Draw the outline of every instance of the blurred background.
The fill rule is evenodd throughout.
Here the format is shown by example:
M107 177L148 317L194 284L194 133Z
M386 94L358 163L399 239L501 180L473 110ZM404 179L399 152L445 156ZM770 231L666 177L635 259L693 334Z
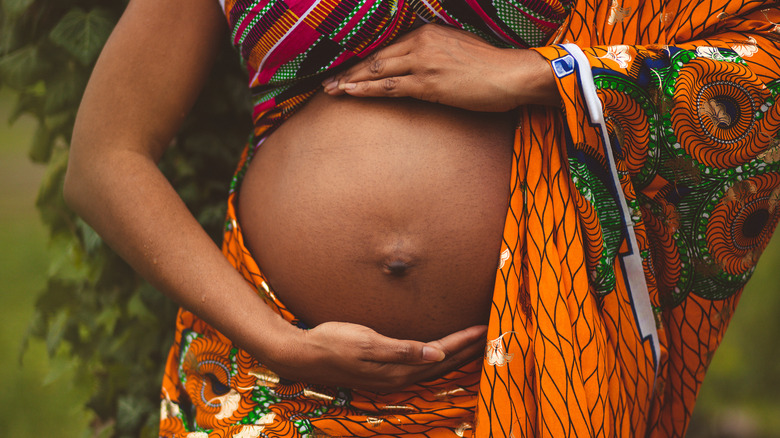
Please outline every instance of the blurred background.
M31 163L27 153L37 121L22 116L11 128L7 122L15 99L9 91L0 89L0 249L0 343L0 350L5 352L0 362L0 428L3 436L24 438L48 436L82 437L90 418L84 408L88 393L87 388L76 386L73 370L55 363L50 359L42 342L31 342L25 354L21 356L23 342L33 315L36 296L43 290L46 280L46 271L49 265L47 254L47 234L35 206L35 199L46 166Z
M34 119L22 117L11 126L7 123L15 97L7 90L0 90L0 249L0 350L6 352L0 360L0 429L3 436L18 438L49 436L74 437L100 436L87 428L94 418L84 407L95 382L77 380L73 362L62 359L63 355L48 356L45 341L31 339L25 351L21 354L34 311L35 299L44 288L49 261L47 232L35 207L35 200L44 172L44 166L31 163L27 155L36 125ZM743 295L731 325L707 375L688 436L693 437L780 437L780 341L776 338L780 331L780 238L775 238L762 257L757 270Z

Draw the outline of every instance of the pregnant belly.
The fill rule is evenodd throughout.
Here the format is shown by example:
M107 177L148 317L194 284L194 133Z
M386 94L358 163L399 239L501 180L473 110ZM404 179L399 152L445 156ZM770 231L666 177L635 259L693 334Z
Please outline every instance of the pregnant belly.
M310 327L326 321L343 321L364 324L388 336L426 341L436 339L459 329L487 322L509 194L513 124L512 115L475 113L417 101L339 98L319 94L264 142L252 160L242 185L239 200L239 219L248 247L280 299Z

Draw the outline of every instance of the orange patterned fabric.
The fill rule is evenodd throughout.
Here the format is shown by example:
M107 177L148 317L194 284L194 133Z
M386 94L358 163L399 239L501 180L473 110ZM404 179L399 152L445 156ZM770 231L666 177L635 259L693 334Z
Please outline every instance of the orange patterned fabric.
M550 46L535 49L552 63L565 109L521 107L513 157L510 206L507 214L484 358L431 382L425 382L397 394L384 395L284 381L189 312L181 310L163 384L161 437L419 436L436 437L684 436L701 382L743 289L780 216L780 109L774 102L780 92L780 11L774 3L753 1L580 0ZM231 195L223 249L226 256L277 312L294 324L296 320L275 297L245 247L232 209L235 193Z
M553 358L560 374L518 393L513 402L537 398L517 415L517 424L504 414L486 415L482 405L477 409L480 425L490 421L490 428L477 427L478 436L503 435L495 431L515 429L515 436L684 436L706 370L731 318L741 292L780 218L780 168L778 164L780 108L774 104L779 93L780 13L776 3L720 1L695 2L631 1L580 2L553 41L560 44L537 49L553 66L563 101L564 119L561 148L539 150L561 155L569 162L565 170L551 169L548 180L562 171L575 192L571 200L564 189L554 186L548 201L524 203L527 217L571 209L579 220L573 227L565 225L568 214L552 213L552 219L526 228L547 227L548 231L534 241L551 241L540 265L532 261L539 245L518 260L555 271L562 289L546 303L532 294L537 282L528 284L532 312L546 315L556 309L560 318L532 349L503 345L507 352L530 350L535 359L536 374L525 372L527 381L539 382ZM620 190L630 211L655 320L656 339L640 328L622 259L627 249L627 236L614 233L626 226L616 215L618 201L606 182L607 148L615 157ZM571 42L580 48L603 114L604 128L596 124L587 96L584 76L572 64ZM485 365L484 376L518 379L512 370L492 371ZM490 333L494 336L516 329L518 324ZM563 243L582 238L583 245Z

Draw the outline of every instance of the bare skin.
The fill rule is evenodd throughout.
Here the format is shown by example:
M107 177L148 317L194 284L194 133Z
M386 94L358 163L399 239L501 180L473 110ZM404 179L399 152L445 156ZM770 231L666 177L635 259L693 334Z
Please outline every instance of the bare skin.
M208 73L224 30L224 18L214 0L174 0L162 3L149 0L132 0L102 53L86 91L76 123L64 193L67 203L143 276L170 297L211 324L283 377L302 381L387 392L444 373L477 354L483 348L485 327L471 327L430 342L391 339L357 324L326 322L306 332L291 326L269 309L224 257L189 212L156 165L191 106Z
M358 323L395 338L430 341L471 326L487 323L508 204L515 117L512 113L478 113L411 99L371 99L319 94L263 142L253 158L239 191L238 213L244 240L277 295L295 315L311 326L334 320Z

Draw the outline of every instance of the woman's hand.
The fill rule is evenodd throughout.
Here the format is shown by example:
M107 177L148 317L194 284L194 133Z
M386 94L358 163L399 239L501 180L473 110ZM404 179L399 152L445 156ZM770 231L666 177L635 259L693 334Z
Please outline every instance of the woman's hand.
M328 322L306 331L298 331L291 340L283 341L275 347L275 352L267 356L267 366L282 377L298 381L382 392L390 392L401 389L417 382L439 376L480 355L484 350L486 339L486 326L473 326L429 343L407 340L399 340L383 336L368 327L350 323Z
M400 38L393 44L375 52L351 68L323 82L325 92L331 95L347 94L360 97L409 97L476 111L508 111L521 105L531 103L555 105L559 102L559 96L552 72L547 62L538 54L529 50L495 48L476 36L454 28L429 24L421 27Z

